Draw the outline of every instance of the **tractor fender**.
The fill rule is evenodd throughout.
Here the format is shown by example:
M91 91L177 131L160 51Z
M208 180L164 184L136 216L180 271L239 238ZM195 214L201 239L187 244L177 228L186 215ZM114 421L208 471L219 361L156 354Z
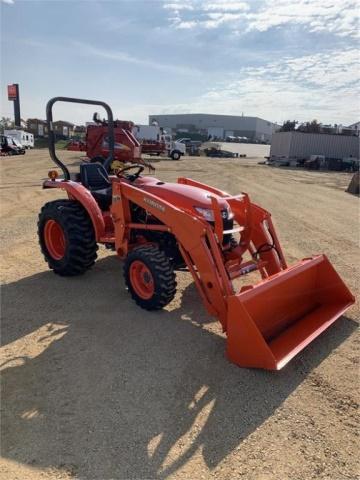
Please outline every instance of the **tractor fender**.
M78 183L70 180L66 181L62 180L46 180L43 184L43 189L52 188L59 188L66 191L69 199L77 200L83 206L89 215L93 225L95 233L96 241L100 241L101 237L103 237L105 233L105 222L101 210L92 195L85 187Z

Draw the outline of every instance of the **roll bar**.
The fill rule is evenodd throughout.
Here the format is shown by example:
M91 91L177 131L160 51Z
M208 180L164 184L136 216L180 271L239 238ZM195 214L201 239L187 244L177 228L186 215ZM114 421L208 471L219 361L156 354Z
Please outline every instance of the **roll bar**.
M53 128L53 118L52 111L53 105L57 102L64 102L73 103L102 106L106 111L107 115L109 153L109 154L104 163L104 167L108 169L114 157L114 124L112 111L109 105L104 102L92 100L64 97L55 97L49 100L46 106L46 115L49 138L49 149L50 157L58 167L60 167L64 175L64 180L70 180L70 174L68 169L56 155L55 146L55 134Z

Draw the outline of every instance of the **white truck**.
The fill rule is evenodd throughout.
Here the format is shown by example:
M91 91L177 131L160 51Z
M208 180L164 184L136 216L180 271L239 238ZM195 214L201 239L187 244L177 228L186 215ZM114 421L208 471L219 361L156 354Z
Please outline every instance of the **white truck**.
M174 160L179 160L186 152L186 145L177 141L173 141L171 135L167 134L162 128L156 125L135 125L132 130L132 132L135 137L140 143L142 148L142 152L151 155L162 155L171 157Z
M11 129L13 130L4 130L4 135L10 136L15 139L19 143L20 143L23 148L27 149L34 148L34 135L31 133L21 130Z

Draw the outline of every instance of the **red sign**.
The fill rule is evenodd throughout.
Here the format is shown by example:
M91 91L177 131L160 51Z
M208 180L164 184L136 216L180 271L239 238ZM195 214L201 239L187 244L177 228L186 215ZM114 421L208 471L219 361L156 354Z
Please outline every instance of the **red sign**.
M11 85L8 85L8 100L16 100L18 96L18 94L17 85L15 84Z

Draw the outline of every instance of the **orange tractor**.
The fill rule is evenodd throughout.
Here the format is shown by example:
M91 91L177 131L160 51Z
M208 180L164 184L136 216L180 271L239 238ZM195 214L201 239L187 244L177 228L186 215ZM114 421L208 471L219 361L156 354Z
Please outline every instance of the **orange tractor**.
M269 213L252 202L246 193L233 195L187 178L179 178L176 183L168 183L149 176L142 176L143 165L129 165L110 177L106 171L114 155L113 115L109 106L102 102L56 97L47 103L47 117L49 132L49 147L51 158L63 172L63 179L57 178L57 171L49 171L49 178L42 187L63 189L67 194L67 198L46 203L39 216L38 231L41 248L49 267L58 275L71 276L82 274L95 263L99 243L111 248L123 259L125 282L131 296L138 305L147 310L160 310L173 300L176 290L176 270L186 270L191 274L203 303L210 315L217 317L227 335L227 357L238 366L279 370L341 316L355 300L324 254L311 256L288 268ZM56 100L104 106L108 116L109 156L101 163L82 163L79 171L72 180L67 167L56 157L52 121L52 107ZM251 272L257 272L262 279L254 285L242 282L242 288L235 287L236 279L243 278Z

